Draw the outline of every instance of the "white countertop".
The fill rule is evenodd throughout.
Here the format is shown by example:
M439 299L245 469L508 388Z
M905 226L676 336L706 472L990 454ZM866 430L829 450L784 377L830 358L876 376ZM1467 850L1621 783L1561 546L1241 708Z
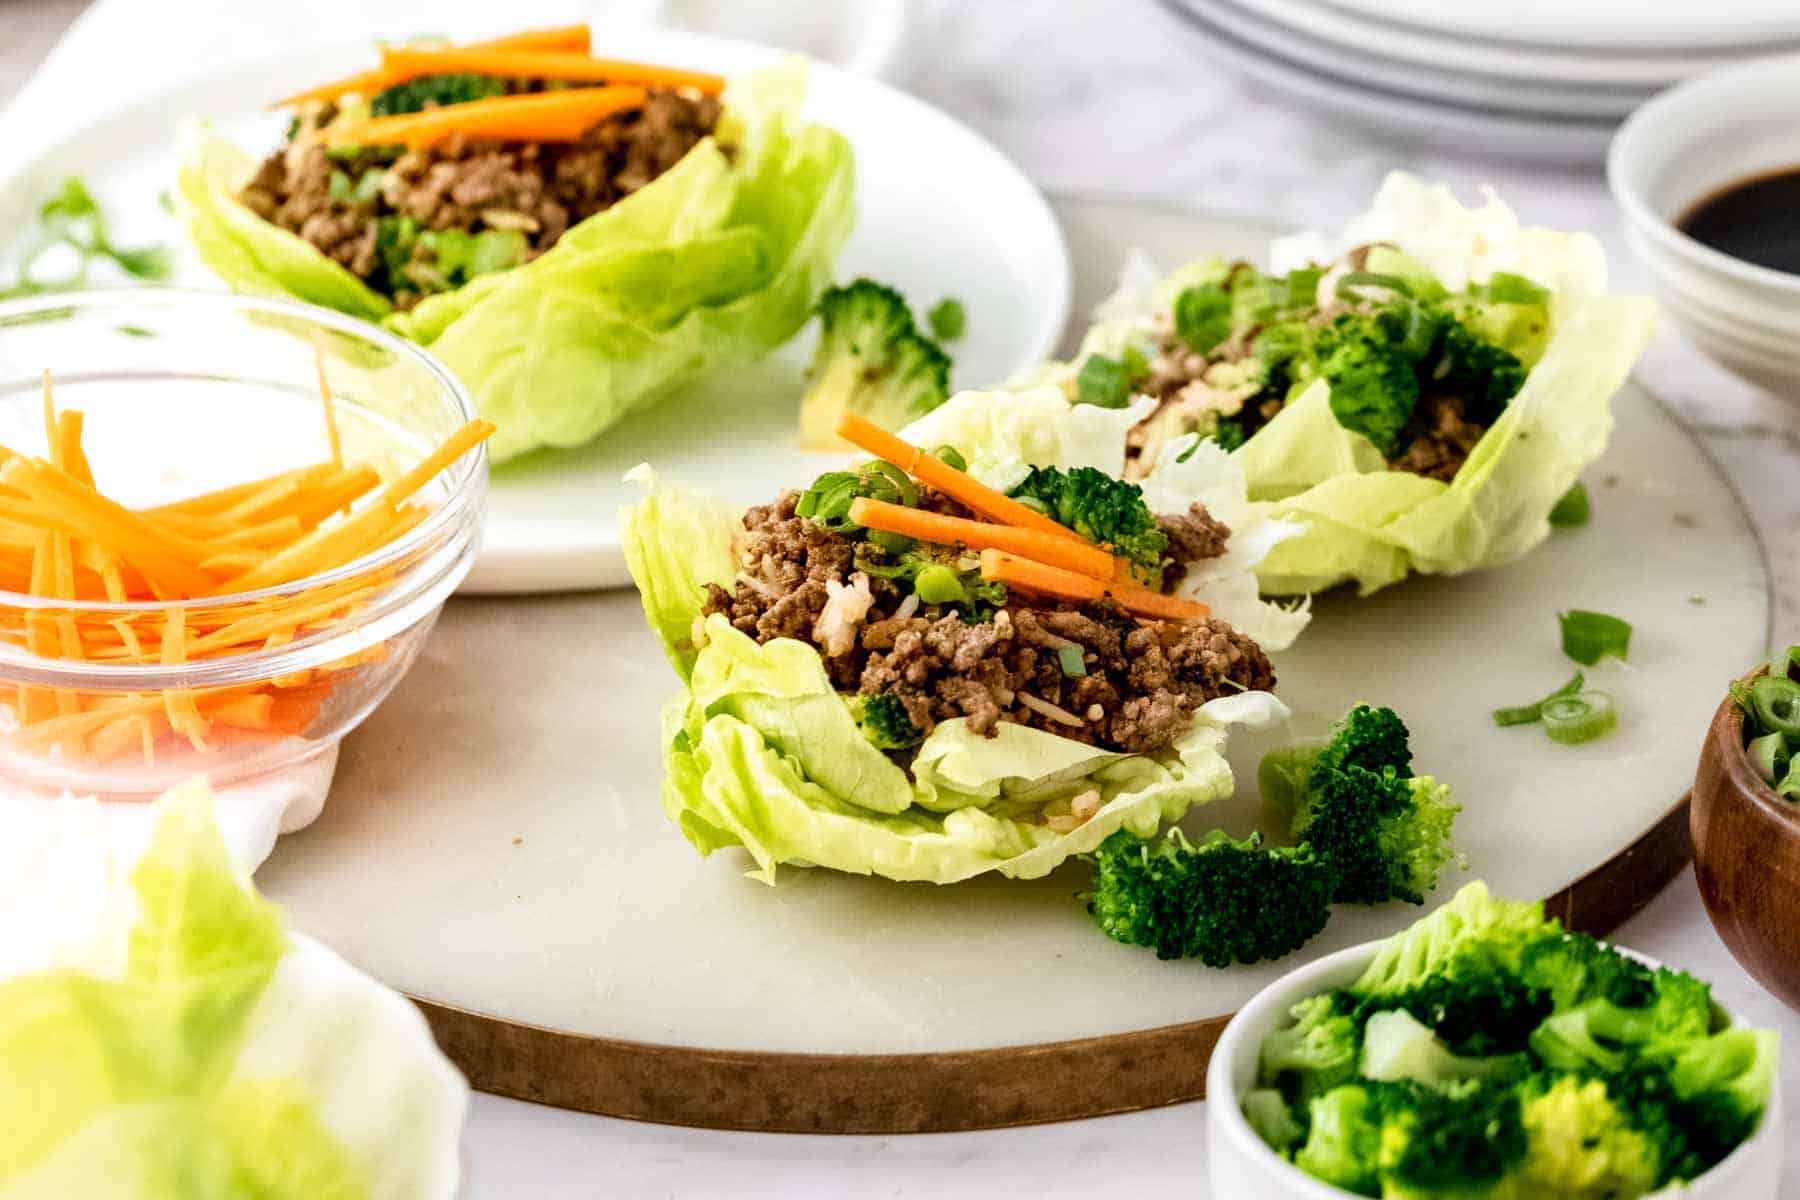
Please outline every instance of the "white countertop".
M1336 124L1278 101L1189 54L1186 31L1148 1L919 0L898 81L989 135L1046 188L1142 195L1297 224L1336 222L1361 208L1386 170L1398 166L1467 190L1490 182L1529 222L1592 229L1607 243L1620 282L1639 283L1600 175L1450 157ZM1093 1121L982 1134L824 1138L720 1133L632 1124L478 1095L467 1133L468 1197L488 1200L517 1196L984 1196L1207 1195L1202 1104ZM132 91L160 88L181 75L307 43L490 23L493 9L464 0L389 0L380 6L332 0L297 6L254 0L97 0L0 115L0 156L25 155ZM1700 360L1667 330L1640 367L1639 378L1687 420L1744 496L1769 554L1778 591L1776 641L1800 640L1800 407L1762 396ZM1616 935L1619 940L1714 981L1720 1002L1784 1034L1785 1079L1800 1081L1800 1019L1754 985L1712 935L1688 872ZM77 0L0 0L0 103L30 69L30 57ZM523 0L508 7L507 22L523 26L645 8L645 4ZM1793 1154L1783 1191L1800 1195L1800 1154Z

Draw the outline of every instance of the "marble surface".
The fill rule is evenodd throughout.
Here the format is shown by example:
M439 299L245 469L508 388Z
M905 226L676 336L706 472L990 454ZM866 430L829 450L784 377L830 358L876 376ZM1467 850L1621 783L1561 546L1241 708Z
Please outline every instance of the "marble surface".
M898 81L989 135L1046 188L1139 195L1297 224L1337 221L1360 209L1385 171L1397 166L1468 189L1490 183L1532 222L1592 229L1607 243L1620 282L1641 284L1599 173L1546 169L1430 151L1296 109L1192 55L1187 31L1149 1L918 0ZM1024 1190L1040 1196L1206 1195L1202 1105L1028 1130L907 1138L807 1138L727 1134L643 1126L478 1096L466 1139L470 1196L986 1196ZM0 103L30 73L0 121L0 156L24 155L135 89L148 90L221 61L381 32L482 27L491 7L464 0L319 1L303 6L236 0L97 0L40 64L36 56L80 6L77 0L0 0ZM1694 430L1743 495L1763 540L1781 596L1773 624L1777 642L1800 640L1800 402L1762 395L1702 361L1668 328L1640 366L1639 378ZM1758 989L1734 964L1709 929L1688 873L1620 932L1620 940L1715 980L1720 1001L1784 1032L1786 1078L1800 1080L1800 1020ZM509 22L540 24L643 5L522 0L509 7ZM1800 1195L1800 1162L1790 1162L1784 1192Z

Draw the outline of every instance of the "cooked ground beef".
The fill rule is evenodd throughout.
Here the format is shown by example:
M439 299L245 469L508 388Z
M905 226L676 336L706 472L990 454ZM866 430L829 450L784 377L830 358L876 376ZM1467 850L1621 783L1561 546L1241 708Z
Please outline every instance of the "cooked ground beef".
M1016 597L989 620L971 623L944 606L926 605L901 617L902 590L880 577L866 575L875 601L846 653L825 656L826 669L839 691L897 695L916 726L927 733L937 722L964 716L977 733L990 734L1001 720L1037 727L1078 740L1132 753L1162 750L1186 729L1197 706L1220 695L1274 686L1273 668L1259 646L1218 619L1186 623L1137 619L1111 603L1074 607ZM725 614L735 627L763 642L784 636L818 644L813 631L830 598L828 584L850 582L860 562L879 567L890 560L882 550L828 531L794 513L798 493L786 492L773 504L749 509L737 549L741 574L731 589L709 585L705 612ZM1205 557L1221 553L1228 531L1199 507L1172 521L1171 556ZM1087 674L1065 676L1058 650L1072 643L1081 649ZM962 516L971 515L949 498L922 488L921 506Z
M386 151L376 149L334 158L322 144L284 147L267 158L240 198L260 216L298 235L405 308L431 289L432 252L422 243L411 248L412 259L393 272L378 251L378 221L385 217L410 217L420 230L519 229L525 236L527 260L551 248L567 229L648 184L675 165L715 128L721 110L717 98L653 89L641 110L609 116L571 144L531 144L452 138L428 150ZM344 194L370 171L384 172L373 195ZM341 179L338 196L331 194L334 174Z
M1399 440L1406 449L1390 463L1391 469L1451 482L1487 428L1463 419L1464 401L1456 397L1427 395L1420 398L1411 421Z

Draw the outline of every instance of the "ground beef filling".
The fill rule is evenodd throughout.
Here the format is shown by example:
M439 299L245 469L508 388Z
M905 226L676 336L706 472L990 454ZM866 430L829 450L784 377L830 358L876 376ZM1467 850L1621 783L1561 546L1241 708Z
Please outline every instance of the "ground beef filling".
M258 215L294 233L406 308L430 288L390 278L378 252L377 223L382 217L410 217L420 230L518 229L525 235L527 260L551 248L568 228L616 203L668 171L715 128L721 110L717 98L652 89L642 109L608 117L571 144L531 144L452 138L428 150L368 150L334 158L322 144L283 147L265 160L240 199ZM385 171L378 190L371 196L333 195L333 175L353 184L371 170ZM430 250L421 244L414 253L419 264L429 268Z
M868 578L874 601L849 648L839 655L820 650L834 686L841 691L897 695L916 726L926 733L938 722L964 716L977 733L991 735L999 721L1010 721L1123 752L1152 752L1165 748L1188 727L1196 707L1218 696L1274 686L1270 661L1255 643L1216 618L1190 623L1139 620L1113 605L1057 606L1019 596L988 620L970 624L946 607L924 606L908 612L900 589L880 577ZM773 504L750 509L736 548L741 572L731 589L709 584L705 613L724 613L735 627L762 642L786 636L818 645L813 631L830 597L830 585L851 582L858 558L879 566L883 552L821 528L793 512L799 494L787 491ZM1198 550L1221 553L1227 531L1198 506L1184 517L1170 518L1172 557ZM1080 648L1087 674L1065 676L1058 651L1071 643ZM950 499L927 491L922 504L935 510L970 516Z

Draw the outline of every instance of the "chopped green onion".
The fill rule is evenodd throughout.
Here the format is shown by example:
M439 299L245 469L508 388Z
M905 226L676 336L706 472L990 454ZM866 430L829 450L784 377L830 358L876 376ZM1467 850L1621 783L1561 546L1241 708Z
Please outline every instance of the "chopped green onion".
M1118 360L1098 353L1090 354L1083 362L1077 373L1077 402L1105 408L1119 408L1127 406L1134 386L1147 375L1148 363L1135 347L1126 347Z
M1391 291L1403 296L1411 296L1413 290L1409 281L1397 275L1360 271L1352 271L1340 276L1335 287L1339 299L1354 300L1363 298L1359 289L1366 288L1379 288Z
M869 530L866 534L866 539L870 544L894 554L903 553L915 545L915 539L905 535L879 530Z
M1318 268L1296 268L1287 274L1288 302L1291 307L1313 307L1316 303L1317 289L1324 272Z
M1753 765L1764 781L1772 786L1778 783L1789 771L1792 758L1784 737L1779 733L1770 733L1751 740L1745 749Z
M1550 297L1548 290L1536 284L1527 278L1510 272L1495 272L1480 292L1489 302L1528 305L1539 305L1547 303Z
M947 444L938 447L932 451L933 456L954 469L961 471L967 471L967 462L963 455L952 445Z
M1559 697L1576 694L1582 690L1585 680L1582 672L1577 671L1569 681L1540 700L1528 705L1494 710L1492 714L1496 724L1502 727L1535 723L1541 719L1544 704Z
M1046 516L1051 515L1049 504L1039 497L1027 494L1022 494L1011 497L1025 507Z
M911 478L896 465L877 459L864 465L859 472L857 494L863 497L901 504L907 507L916 507L919 499L918 487Z
M934 564L920 569L914 581L914 590L923 604L939 604L959 602L968 598L959 573L953 568L942 564Z
M1800 803L1800 755L1790 759L1786 773L1781 782L1774 786L1778 795L1787 800Z
M1542 719L1549 738L1561 744L1578 744L1593 740L1612 730L1617 725L1617 716L1612 698L1604 692L1588 691L1552 698L1542 705Z
M1550 524L1557 528L1571 528L1584 526L1590 518L1590 505L1589 496L1584 484L1578 480L1553 507L1548 518Z
M1800 743L1800 683L1784 676L1762 676L1751 681L1749 687L1750 697L1757 720L1763 731L1782 735L1791 741Z
M941 341L953 341L961 337L966 328L966 314L962 304L958 299L948 297L941 300L928 311L927 320L934 337Z
M1088 673L1086 668L1082 648L1076 645L1065 645L1057 648L1059 665L1063 674L1069 677L1081 677Z
M1177 336L1195 353L1204 354L1214 349L1231 334L1232 296L1221 283L1188 287L1177 296L1173 308L1173 317Z
M1559 615L1563 651L1570 659L1587 666L1595 665L1603 656L1613 655L1621 659L1627 659L1632 628L1629 623L1615 616L1584 610L1572 610Z

